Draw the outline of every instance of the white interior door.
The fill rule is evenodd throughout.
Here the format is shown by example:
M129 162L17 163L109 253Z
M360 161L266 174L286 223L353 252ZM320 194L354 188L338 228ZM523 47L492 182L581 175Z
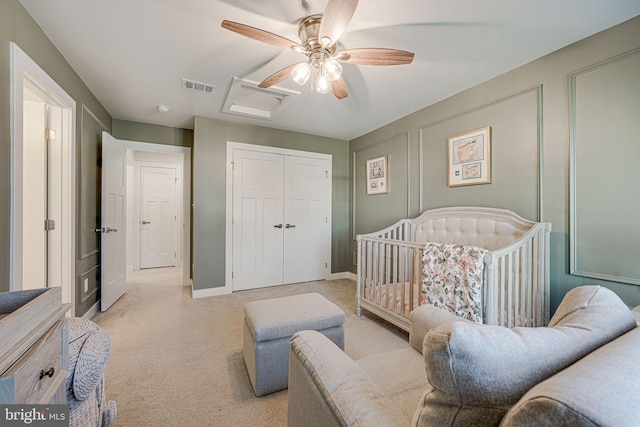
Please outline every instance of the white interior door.
M241 290L283 284L283 155L240 150L234 150L233 163L233 290Z
M125 293L126 287L126 232L125 228L126 188L126 148L117 140L104 131L102 137L102 203L101 218L102 222L101 245L101 310L105 311Z
M176 168L141 166L140 171L141 199L140 218L141 248L140 268L152 268L176 266Z
M62 232L64 225L62 220L63 216L63 174L62 144L64 139L61 134L64 130L64 113L62 109L56 106L47 105L48 133L47 190L47 218L49 222L47 234L47 286L62 287L64 297L67 285L63 286L62 269L63 261L62 254L64 253L63 246Z
M22 264L20 268L22 276L22 289L35 289L47 287L47 238L45 228L45 222L47 215L47 142L45 138L46 118L46 104L41 100L24 100L24 107L23 149L24 157L23 176L22 215L23 227Z
M62 221L62 153L60 133L62 129L63 112L61 108L48 105L31 92L30 99L24 101L23 129L25 164L23 169L24 177L23 214L24 234L22 276L22 289L34 289L46 287L62 287L62 235L61 231Z
M328 246L330 237L327 204L327 191L328 175L327 160L294 156L286 156L285 160L284 213L285 222L284 241L284 284L326 279L326 275Z

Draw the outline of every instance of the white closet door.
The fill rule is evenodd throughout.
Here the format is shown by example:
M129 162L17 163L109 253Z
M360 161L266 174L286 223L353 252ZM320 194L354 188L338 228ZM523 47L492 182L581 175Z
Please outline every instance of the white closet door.
M283 155L235 149L233 158L233 290L242 290L283 284L283 170Z
M285 168L284 219L285 223L284 240L284 284L326 279L327 248L330 234L328 219L327 202L327 183L328 179L327 160L321 159L292 156L285 156Z

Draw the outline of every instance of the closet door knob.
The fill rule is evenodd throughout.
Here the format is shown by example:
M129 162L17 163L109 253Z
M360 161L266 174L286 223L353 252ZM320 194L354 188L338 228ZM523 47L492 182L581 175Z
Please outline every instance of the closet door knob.
M276 224L275 223L274 228L279 228L280 230L283 226L283 224Z
M285 228L289 229L287 228L295 228L296 226L292 224L286 224L285 227Z

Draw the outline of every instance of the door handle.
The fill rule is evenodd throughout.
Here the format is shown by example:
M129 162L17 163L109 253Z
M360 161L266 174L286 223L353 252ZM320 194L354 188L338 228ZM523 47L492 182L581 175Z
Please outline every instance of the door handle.
M119 231L117 229L109 227L106 227L105 233L115 232Z
M295 228L296 226L292 224L286 224L285 227L285 228L289 229L287 228Z
M283 224L276 224L275 223L274 228L279 228L280 230L283 226Z
M143 225L149 224L151 223L150 221L142 220L141 223Z

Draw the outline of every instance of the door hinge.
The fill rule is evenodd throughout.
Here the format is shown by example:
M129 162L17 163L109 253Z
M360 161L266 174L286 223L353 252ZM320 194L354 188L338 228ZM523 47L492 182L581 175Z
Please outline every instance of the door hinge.
M328 263L325 262L325 269L328 268Z
M52 220L48 219L44 221L44 227L45 231L51 231L55 230L55 220Z
M45 129L45 139L49 141L55 141L56 137L56 131L53 129L47 129L49 128Z

